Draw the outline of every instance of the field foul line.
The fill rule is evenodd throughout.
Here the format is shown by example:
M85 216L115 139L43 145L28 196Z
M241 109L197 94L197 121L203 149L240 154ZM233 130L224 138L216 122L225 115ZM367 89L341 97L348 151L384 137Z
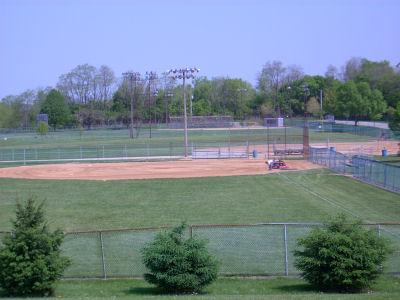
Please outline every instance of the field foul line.
M297 186L309 193L317 197L331 205L340 209L357 218L362 219L360 216L347 209L332 201L320 195L306 187L305 186L298 183L284 175L280 172L277 173L277 174L282 177L283 177L290 182L294 183ZM373 223L371 221L366 220L364 221L369 222Z
M331 205L340 209L355 217L359 219L363 219L360 216L347 209L332 201L322 196L302 185L298 183L284 175L280 172L276 173L282 177L283 177L290 182L294 183L297 186L301 188L311 194L323 200ZM400 238L400 235L397 234L390 230L386 228L381 228L381 230L382 230L396 237L396 238ZM374 223L374 222L367 220L363 220L366 222L370 223Z

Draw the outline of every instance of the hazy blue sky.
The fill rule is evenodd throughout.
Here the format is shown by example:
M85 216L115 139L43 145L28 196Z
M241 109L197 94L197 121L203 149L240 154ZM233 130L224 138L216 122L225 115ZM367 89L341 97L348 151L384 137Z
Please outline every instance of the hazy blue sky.
M79 64L87 63L94 66L107 65L113 69L117 76L126 70L162 72L172 67L199 67L202 75L207 77L224 76L244 79L255 85L257 74L267 61L280 60L286 65L299 64L308 75L324 75L328 65L332 64L339 68L353 56L379 61L388 60L394 65L400 62L400 0L283 0L279 1L233 0L140 1L116 0L0 0L0 98L10 94L18 94L27 89L56 85L59 76L68 72Z

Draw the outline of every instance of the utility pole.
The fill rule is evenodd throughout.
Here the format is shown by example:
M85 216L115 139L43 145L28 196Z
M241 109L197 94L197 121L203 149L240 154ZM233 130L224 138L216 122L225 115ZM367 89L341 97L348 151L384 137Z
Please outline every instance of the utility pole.
M132 139L134 138L133 129L133 125L134 105L134 96L136 99L136 90L137 84L140 80L140 73L136 72L126 72L122 74L125 80L128 79L130 82L130 103L131 101L130 110L130 138ZM134 92L133 89L133 81L134 83Z
M146 72L146 79L148 82L148 92L149 110L149 138L152 138L152 98L151 100L152 96L151 86L153 81L157 79L157 75L155 72L149 71L151 72Z
M194 79L195 77L194 73L198 72L201 70L198 68L183 68L179 69L171 69L167 71L168 74L173 73L172 78L177 79L183 79L183 91L184 113L184 133L185 153L185 157L189 156L188 155L188 151L187 130L187 119L186 98L186 79L190 79L190 78Z

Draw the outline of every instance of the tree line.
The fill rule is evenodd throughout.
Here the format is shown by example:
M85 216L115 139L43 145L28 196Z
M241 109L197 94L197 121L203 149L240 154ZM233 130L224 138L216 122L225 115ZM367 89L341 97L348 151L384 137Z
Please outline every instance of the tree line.
M388 61L371 61L367 59L352 57L339 71L335 66L329 65L324 76L307 76L299 65L286 65L279 61L268 61L257 75L256 86L240 78L215 77L210 79L206 77L197 77L187 86L188 116L217 115L230 115L236 120L246 120L265 117L309 117L320 118L329 113L339 118L356 120L396 120L400 114L400 73L398 68L392 67ZM150 72L143 74L128 72L124 74L136 74L134 78L127 76L118 77L110 67L104 65L99 68L85 64L77 66L69 72L59 77L56 87L39 88L35 90L27 90L20 94L6 96L0 102L0 128L37 127L37 114L48 114L50 126L56 127L69 126L83 126L119 124L126 125L130 123L132 108L134 123L137 128L148 122L157 123L168 123L170 116L183 116L183 101L182 82L173 79L165 73L161 74Z

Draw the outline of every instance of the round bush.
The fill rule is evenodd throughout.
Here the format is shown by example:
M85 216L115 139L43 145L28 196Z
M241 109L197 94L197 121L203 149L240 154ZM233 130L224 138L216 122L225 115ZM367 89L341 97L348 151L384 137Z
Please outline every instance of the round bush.
M219 268L219 264L213 256L208 251L205 246L206 241L195 238L184 239L183 235L185 224L169 232L158 233L153 242L147 244L142 250L142 256L144 265L151 271L143 276L147 282L154 284L168 292L179 293L190 293L199 292L206 286L216 280Z
M372 284L382 272L382 264L390 253L391 251L388 240L378 236L376 230L363 229L361 220L351 224L344 215L340 215L327 224L323 229L319 228L313 229L311 233L298 240L298 244L303 250L295 251L296 261L295 266L302 271L301 275L305 279L318 290L327 291L352 292L357 292L370 287Z

